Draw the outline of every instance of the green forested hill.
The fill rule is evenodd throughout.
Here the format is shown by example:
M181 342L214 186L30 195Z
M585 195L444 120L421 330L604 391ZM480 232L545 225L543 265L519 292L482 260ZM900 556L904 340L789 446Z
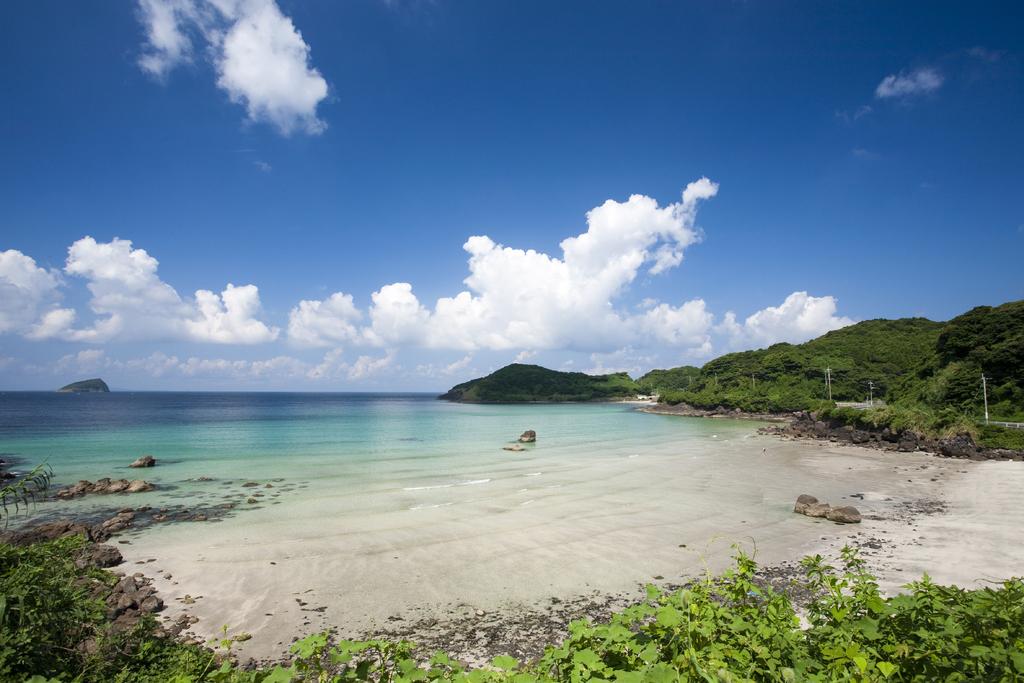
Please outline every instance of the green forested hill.
M625 373L596 376L578 372L560 372L533 365L511 364L485 377L472 380L455 386L440 398L454 401L473 402L524 402L539 401L543 402L603 400L635 396L639 389L636 383Z
M798 345L783 343L764 349L728 354L707 363L703 368L685 366L667 370L654 370L635 381L624 373L600 376L553 371L534 365L512 364L490 375L458 385L442 397L450 400L474 402L570 401L603 400L656 391L669 403L685 402L700 408L728 407L751 412L786 412L824 406L827 400L826 369L831 368L833 401L865 401L870 394L894 406L922 411L967 423L982 415L981 372L988 378L990 413L993 419L1024 421L1024 300L993 307L978 307L945 323L919 318L863 321Z
M993 307L978 307L943 324L920 318L866 321L837 330L800 345L777 344L765 349L728 354L707 363L695 376L691 368L652 371L637 381L644 388L659 392L667 402L683 402L706 408L721 406L755 412L783 412L813 407L829 397L825 381L826 368L832 368L832 398L837 401L866 401L871 382L874 396L894 405L937 411L953 411L972 418L982 415L982 371L988 379L990 413L994 419L1024 420L1024 300Z
M953 319L945 324L931 353L922 358L911 375L904 378L894 386L894 398L906 403L918 403L937 408L948 407L975 412L982 403L981 374L986 375L990 412L993 416L1008 420L1024 420L1024 301L1015 301L996 307L977 307Z
M661 369L652 370L643 376L637 381L643 391L647 393L656 393L671 390L688 390L701 375L701 369L694 366L681 366L679 367L665 370Z
M886 398L892 386L915 369L922 359L933 351L943 325L923 318L894 320L870 320L827 333L821 337L799 345L780 343L765 349L728 354L707 363L686 390L659 382L659 371L653 371L637 380L643 386L650 386L671 401L683 401L702 407L727 406L754 412L780 412L807 408L816 401L827 400L826 369L831 367L833 399L839 401L863 401L869 397L869 382L873 383L875 398Z

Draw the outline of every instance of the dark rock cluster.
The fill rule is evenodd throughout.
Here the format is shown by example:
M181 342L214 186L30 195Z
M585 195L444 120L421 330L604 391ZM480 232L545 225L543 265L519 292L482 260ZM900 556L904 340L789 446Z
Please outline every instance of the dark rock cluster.
M799 412L788 425L765 427L760 432L802 438L809 438L848 443L891 451L905 452L924 451L948 457L978 460L1024 460L1024 452L1004 449L993 449L980 446L966 433L947 438L937 439L922 436L910 430L895 431L888 428L876 429L849 425L837 420L823 420L814 412Z
M71 498L88 494L132 493L149 491L155 488L152 483L141 480L135 480L102 478L94 482L82 480L71 486L57 491L56 496L60 498Z

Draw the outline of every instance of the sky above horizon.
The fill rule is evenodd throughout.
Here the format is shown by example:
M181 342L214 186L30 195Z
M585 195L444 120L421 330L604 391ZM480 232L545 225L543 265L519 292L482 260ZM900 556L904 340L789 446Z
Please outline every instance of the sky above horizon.
M115 389L360 390L440 390L515 361L595 373L698 364L730 351L803 341L858 320L915 316L946 320L972 307L1024 298L1024 7L1020 3L748 2L572 2L157 0L115 3L37 1L0 7L0 389L47 389L99 375Z

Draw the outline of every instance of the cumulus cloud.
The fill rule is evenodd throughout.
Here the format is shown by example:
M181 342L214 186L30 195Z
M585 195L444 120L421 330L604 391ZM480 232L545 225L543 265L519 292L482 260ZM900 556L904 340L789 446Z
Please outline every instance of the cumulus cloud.
M60 281L59 273L39 267L34 259L13 248L0 253L0 334L12 332L27 332L36 321L41 309L57 298Z
M255 318L260 310L258 290L253 284L237 287L231 284L219 295L207 290L197 290L194 301L183 300L173 288L157 275L158 261L143 249L134 248L131 241L117 238L105 243L88 236L71 244L65 267L66 274L84 278L91 294L90 307L96 318L92 325L75 327L77 313L71 308L58 308L48 311L25 335L34 339L59 338L63 340L99 343L119 339L182 339L196 341L249 344L272 341L280 332Z
M207 290L198 290L195 295L200 318L193 320L185 320L184 323L190 337L198 340L211 341L222 343L260 343L274 340L278 334L277 328L271 328L256 318L261 309L258 288L252 284L237 287L229 283L224 291L219 295Z
M307 370L306 375L309 379L318 380L345 378L352 380L366 379L391 367L396 355L395 350L388 350L384 356L376 357L361 354L352 364L344 361L342 349L337 348L326 352L320 363Z
M324 346L356 340L360 335L358 325L363 313L358 310L351 295L340 293L335 293L325 300L303 300L292 309L289 317L288 338L301 346Z
M850 318L836 315L838 305L837 298L830 296L815 297L802 290L789 295L781 305L762 309L751 315L740 325L733 312L727 312L717 331L729 337L733 347L765 346L780 342L799 343L854 323Z
M418 365L415 370L416 374L427 377L449 377L453 375L459 374L469 366L473 360L473 354L467 354L461 358L445 365L436 366L432 363Z
M602 375L625 372L635 377L640 375L655 364L655 356L642 354L635 349L627 346L608 353L593 353L589 355L593 366L583 371L591 375Z
M462 247L469 254L467 290L437 300L432 309L422 305L409 282L387 284L372 294L368 324L358 332L364 342L380 346L418 346L469 351L562 348L587 350L622 346L648 334L668 344L704 346L710 322L700 299L674 306L663 302L638 317L616 309L615 303L642 272L655 276L681 264L685 249L701 238L695 222L699 202L717 195L718 185L704 177L686 186L679 201L663 207L653 198L637 194L623 202L609 200L586 213L587 231L561 241L561 258L539 252L504 246L483 235L471 236ZM329 301L303 302L291 312L288 335L300 342L329 343L336 338L321 333L333 316L340 332L337 341L355 339L352 313L346 305L335 315Z
M944 77L937 69L930 67L923 67L909 71L902 71L897 74L891 74L885 77L876 88L875 97L879 99L904 99L933 92L939 89L944 81Z
M82 374L95 372L110 365L110 361L107 359L105 351L98 349L86 349L74 354L69 354L62 357L53 365L54 375L69 372L74 372Z
M270 123L286 136L296 131L320 134L327 126L317 115L317 106L328 96L327 82L310 61L310 48L290 18L284 15L274 0L139 0L139 16L146 33L146 42L139 63L141 70L162 79L180 63L190 60L195 52L194 40L201 42L212 61L217 75L217 84L232 101L245 107L249 120Z

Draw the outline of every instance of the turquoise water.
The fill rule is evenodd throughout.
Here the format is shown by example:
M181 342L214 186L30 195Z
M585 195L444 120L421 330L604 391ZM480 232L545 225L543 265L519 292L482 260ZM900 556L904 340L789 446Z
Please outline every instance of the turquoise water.
M287 492L328 487L333 491L391 491L399 494L377 502L384 509L436 504L438 490L488 483L503 476L512 462L516 472L532 461L544 469L622 456L627 450L688 442L694 444L750 434L750 423L715 423L641 414L630 404L476 405L448 403L424 394L153 393L59 394L26 392L0 394L0 455L22 470L45 460L53 469L58 486L82 479L143 478L157 485L157 492L131 496L132 505L210 505L226 499L216 487L242 479L278 482L273 497L287 499ZM528 428L539 432L539 444L523 453L507 453L500 448ZM73 504L86 510L125 505L126 499L93 496ZM144 453L158 458L157 468L132 470L127 465Z

